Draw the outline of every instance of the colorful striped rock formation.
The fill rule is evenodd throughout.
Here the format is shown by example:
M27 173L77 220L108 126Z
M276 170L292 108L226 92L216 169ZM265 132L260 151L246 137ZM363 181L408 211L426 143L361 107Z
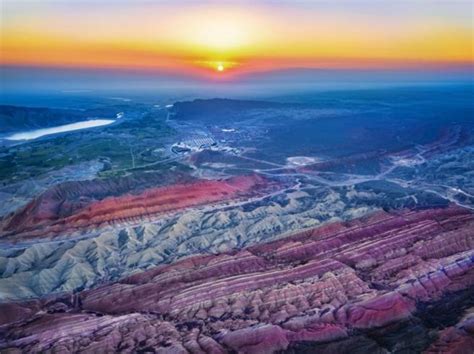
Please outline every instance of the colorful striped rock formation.
M464 353L472 352L474 328L469 310L474 306L474 213L457 207L380 214L347 222L327 224L268 243L229 253L189 257L170 265L164 265L91 290L23 302L0 304L0 348L5 352L81 352L234 353L381 353L395 352ZM249 188L255 184L244 182L238 184ZM226 186L231 194L234 189Z
M234 177L223 180L198 180L190 182L146 189L135 194L130 193L111 196L110 186L104 186L105 191L100 190L92 183L79 182L56 186L44 193L11 216L0 223L0 236L12 241L16 241L33 237L63 234L77 230L93 229L104 225L125 222L141 221L145 218L152 218L167 213L179 211L186 208L222 202L227 200L253 196L260 191L267 190L273 183L262 177L255 175ZM79 191L74 189L83 188Z

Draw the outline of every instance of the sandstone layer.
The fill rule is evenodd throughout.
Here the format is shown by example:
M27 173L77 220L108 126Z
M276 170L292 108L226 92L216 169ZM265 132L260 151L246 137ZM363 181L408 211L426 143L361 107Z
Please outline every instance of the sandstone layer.
M103 188L88 182L81 182L77 191L74 185L56 186L39 196L0 224L0 235L10 240L16 241L38 236L56 235L82 229L93 229L104 225L134 220L143 221L143 219L192 207L219 202L230 199L237 199L244 196L249 197L272 184L266 179L256 175L246 176L234 177L224 180L201 180L185 183L180 183L167 186L146 189L136 194L126 194L115 196L107 196L110 191L110 186ZM120 186L114 186L119 191L127 189ZM107 191L105 195L103 189Z
M472 320L462 312L472 306L474 278L474 214L468 210L455 207L393 213L382 212L349 222L331 223L267 243L232 252L186 258L173 264L160 266L91 290L23 302L1 304L0 348L4 350L21 350L25 352L115 351L126 352L189 353L230 353L324 352L328 353L405 352L459 352L472 349ZM444 322L431 307L439 303L451 305L452 316L460 324ZM431 334L441 329L439 336Z

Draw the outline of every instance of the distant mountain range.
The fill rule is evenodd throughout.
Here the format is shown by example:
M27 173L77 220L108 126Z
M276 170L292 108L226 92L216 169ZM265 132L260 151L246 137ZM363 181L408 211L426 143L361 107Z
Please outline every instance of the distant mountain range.
M90 117L90 112L85 111L62 109L40 108L23 107L4 105L0 105L0 130L3 132L12 132L33 129L43 128L76 122Z

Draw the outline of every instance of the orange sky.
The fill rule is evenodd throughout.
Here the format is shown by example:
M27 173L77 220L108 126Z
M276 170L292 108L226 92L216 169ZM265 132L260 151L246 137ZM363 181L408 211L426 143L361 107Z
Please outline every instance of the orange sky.
M472 3L468 1L415 0L411 1L340 1L337 6L330 2L281 2L258 1L248 2L142 1L135 2L100 0L96 1L62 0L2 0L1 43L1 65L15 65L63 67L125 68L195 73L207 72L216 74L218 65L224 66L224 74L253 71L303 67L356 68L413 67L471 65L473 60L473 34Z

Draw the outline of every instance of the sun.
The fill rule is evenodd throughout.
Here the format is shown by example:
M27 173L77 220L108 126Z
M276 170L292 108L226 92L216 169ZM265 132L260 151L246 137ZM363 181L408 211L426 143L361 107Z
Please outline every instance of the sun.
M208 72L212 72L221 74L225 76L226 73L234 71L235 68L239 67L242 63L225 59L216 59L212 60L204 60L194 61L193 63L197 66L207 70Z

